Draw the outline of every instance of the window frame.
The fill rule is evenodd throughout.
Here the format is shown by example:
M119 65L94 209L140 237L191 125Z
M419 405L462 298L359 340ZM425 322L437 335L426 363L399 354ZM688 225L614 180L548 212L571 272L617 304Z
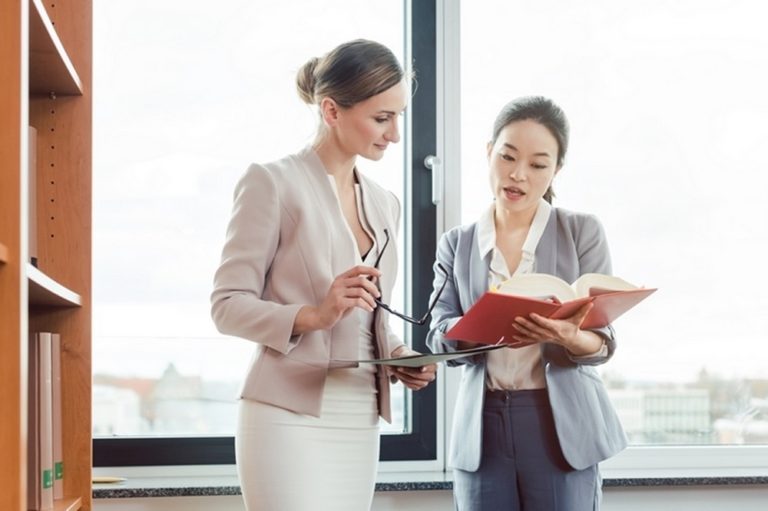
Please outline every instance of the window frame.
M460 223L461 186L460 161L460 36L460 0L406 2L406 62L429 63L418 66L415 91L405 123L406 159L411 186L406 192L407 201L425 217L411 228L413 218L407 207L403 216L406 239L412 243L406 249L406 282L414 282L412 289L421 289L420 293L410 295L410 303L427 304L431 281L435 242L441 233ZM443 457L450 431L460 375L458 370L446 370L441 366L438 371L438 381L425 390L412 394L413 432L409 435L382 435L381 461L387 461L380 469L384 472L402 467L403 462L429 461L418 466L441 470L445 469ZM710 446L665 445L661 446L631 446L615 457L600 464L606 475L626 471L641 476L673 472L677 475L697 474L704 470L717 475L768 469L768 445ZM203 470L216 472L214 465L229 466L234 464L234 437L125 437L93 439L94 467L182 465L193 471L193 465L206 465ZM424 157L435 154L443 163L438 177L424 169ZM409 331L411 344L418 350L424 350L426 327ZM433 178L441 199L436 208L432 203ZM419 137L420 146L409 139L410 134ZM418 247L411 242L415 239L421 240Z
M768 474L768 444L724 445L681 445L629 445L624 451L599 464L603 477L644 477L729 476ZM443 232L461 224L461 188L462 184L461 167L461 75L460 71L461 49L461 0L443 0L438 10L438 52L444 53L437 59L443 66L438 72L438 80L444 81L438 89L438 137L439 154L444 164L442 180L443 206L438 213L438 238ZM445 433L444 438L446 449L451 435L454 407L460 384L460 371L454 368L444 371L445 375L441 382L444 387Z
M419 304L428 303L432 282L432 263L436 247L437 231L435 206L432 202L432 176L422 163L427 154L435 154L437 141L435 88L436 2L432 0L414 2L405 0L405 45L406 63L416 62L411 104L406 116L404 133L406 176L404 213L403 218L406 247L405 281L412 284L407 289L406 306L408 310L421 311ZM166 436L106 438L102 437L93 438L93 467L134 466L230 465L235 463L234 436L177 437ZM380 461L393 462L438 461L437 385L433 384L418 392L410 393L409 433L381 435ZM409 325L406 336L414 350L425 351L428 325Z

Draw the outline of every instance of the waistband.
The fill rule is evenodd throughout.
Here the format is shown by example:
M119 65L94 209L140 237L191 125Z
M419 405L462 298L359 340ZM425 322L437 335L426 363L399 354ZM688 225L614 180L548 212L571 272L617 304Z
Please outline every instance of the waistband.
M536 406L549 405L547 389L508 390L494 390L486 389L485 394L485 402L487 405L502 406Z

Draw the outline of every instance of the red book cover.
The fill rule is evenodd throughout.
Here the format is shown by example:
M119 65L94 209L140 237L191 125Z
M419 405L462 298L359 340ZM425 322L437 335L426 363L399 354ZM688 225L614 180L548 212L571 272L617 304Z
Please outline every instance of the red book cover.
M571 317L581 306L592 301L593 307L582 324L581 329L588 329L606 326L654 292L656 288L640 288L617 290L598 288L590 288L590 295L562 302L553 296L552 299L508 294L497 291L486 292L444 336L449 339L466 341L485 344L508 343L514 342L513 336L519 332L512 326L516 317L521 316L525 317L533 313L549 318L558 319ZM531 274L524 277L530 281L538 276ZM545 296L548 290L542 290L539 296ZM555 277L546 276L549 281Z

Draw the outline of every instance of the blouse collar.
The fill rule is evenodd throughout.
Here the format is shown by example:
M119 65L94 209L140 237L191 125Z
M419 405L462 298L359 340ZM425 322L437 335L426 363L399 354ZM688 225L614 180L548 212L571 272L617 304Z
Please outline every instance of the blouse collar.
M545 230L551 213L552 207L547 201L542 198L540 200L526 239L522 248L523 256L523 260L534 258L536 248ZM486 258L496 247L496 236L494 216L495 210L495 202L482 214L477 224L477 234L478 246L481 258Z

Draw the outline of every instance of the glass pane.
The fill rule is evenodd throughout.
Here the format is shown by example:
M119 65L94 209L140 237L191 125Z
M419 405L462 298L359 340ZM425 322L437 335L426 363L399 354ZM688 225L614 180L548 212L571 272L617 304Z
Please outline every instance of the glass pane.
M473 222L490 202L485 149L496 113L513 97L531 94L550 96L563 107L571 122L571 144L565 165L555 181L556 206L597 214L605 226L611 247L615 274L637 284L660 288L654 296L616 322L619 345L616 355L601 370L633 444L755 444L768 442L768 368L760 354L768 339L763 323L768 305L768 278L762 269L768 256L766 177L762 147L767 139L768 91L768 34L761 25L768 15L768 4L759 1L693 0L682 1L602 2L586 6L547 0L535 2L487 1L462 3L462 221Z
M350 0L269 2L231 2L218 7L208 2L155 1L95 2L94 109L94 435L230 435L234 433L236 399L254 344L218 335L210 319L209 297L231 209L234 184L251 162L268 162L300 149L312 141L317 121L316 112L301 102L295 91L295 73L305 61L347 40L363 37L384 43L403 58L404 24L402 3ZM360 161L359 168L403 199L404 143L393 146L381 162ZM386 428L391 432L403 432L406 422L404 390L393 392L396 423ZM401 310L405 291L400 278L392 305ZM392 322L398 333L404 331L402 322Z

